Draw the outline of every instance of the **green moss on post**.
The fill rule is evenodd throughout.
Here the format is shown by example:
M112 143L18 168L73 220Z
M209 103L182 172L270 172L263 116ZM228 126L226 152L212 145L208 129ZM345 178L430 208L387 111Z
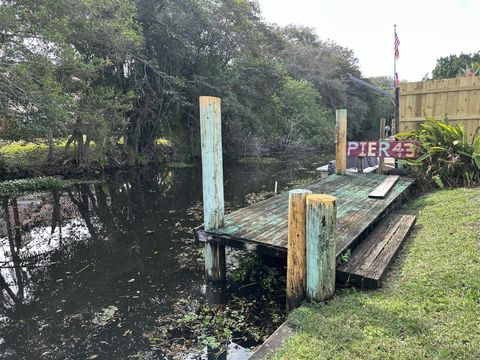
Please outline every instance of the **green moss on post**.
M213 97L200 97L200 118L202 165L203 198L204 214L204 227L206 231L220 229L224 223L224 200L223 177L222 144L221 121L221 99ZM225 279L226 272L225 265L225 250L224 246L206 242L205 249L205 268L207 280L212 281L219 281Z
M318 301L318 302L327 300L333 296L335 291L336 249L336 241L335 237L336 227L336 198L328 195L307 195L306 206L306 243L307 265L307 296L309 300Z

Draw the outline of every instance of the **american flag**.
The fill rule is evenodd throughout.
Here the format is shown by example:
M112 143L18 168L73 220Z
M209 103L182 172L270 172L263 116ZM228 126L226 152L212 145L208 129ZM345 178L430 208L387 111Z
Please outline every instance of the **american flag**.
M399 56L399 49L400 41L395 30L395 35L394 48L395 48L394 52L395 60L398 60Z

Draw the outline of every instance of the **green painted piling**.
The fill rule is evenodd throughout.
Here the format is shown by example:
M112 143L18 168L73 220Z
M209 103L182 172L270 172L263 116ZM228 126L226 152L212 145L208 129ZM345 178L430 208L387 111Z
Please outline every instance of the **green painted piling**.
M213 97L203 96L199 98L200 108L200 119L202 166L203 199L204 213L204 227L206 231L220 229L224 224L224 200L223 177L222 144L221 121L221 99ZM207 280L212 281L219 281L225 279L226 272L225 267L225 250L224 246L206 242L205 249L205 268Z
M337 211L336 198L328 195L307 195L306 206L306 234L307 274L307 299L319 302L327 300L333 296L335 291L336 249L336 241L335 237L336 229L336 213Z

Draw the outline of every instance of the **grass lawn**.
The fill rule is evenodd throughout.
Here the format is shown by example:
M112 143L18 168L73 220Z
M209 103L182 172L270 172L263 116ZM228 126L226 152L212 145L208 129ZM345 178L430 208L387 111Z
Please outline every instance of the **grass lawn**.
M16 154L27 153L35 151L48 151L48 146L45 140L39 140L38 142L34 143L31 142L17 141L8 142L0 146L0 153L8 155L12 155ZM58 149L64 149L66 144L66 140L60 140L55 143L55 147Z
M405 208L405 212L418 215L415 230L406 243L389 274L383 289L369 292L352 289L338 291L336 297L327 305L311 304L295 311L289 318L289 323L297 332L273 358L280 359L480 359L480 188L440 191L418 198Z

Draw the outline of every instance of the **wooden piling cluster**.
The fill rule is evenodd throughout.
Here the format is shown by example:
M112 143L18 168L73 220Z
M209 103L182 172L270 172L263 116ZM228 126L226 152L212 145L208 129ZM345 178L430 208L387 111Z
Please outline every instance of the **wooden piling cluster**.
M287 283L286 296L287 312L299 306L305 296L310 300L319 302L327 300L334 295L335 287L336 253L336 198L325 194L313 194L307 190L292 190L289 194L288 221ZM335 167L337 175L345 175L347 159L346 149L347 143L347 109L338 109L336 113L336 163Z
M336 198L328 195L314 194L307 190L292 190L289 194L288 231L287 276L287 286L286 297L287 311L291 311L300 305L305 296L310 300L319 302L327 300L334 295L335 287L336 245L335 237L336 227Z

